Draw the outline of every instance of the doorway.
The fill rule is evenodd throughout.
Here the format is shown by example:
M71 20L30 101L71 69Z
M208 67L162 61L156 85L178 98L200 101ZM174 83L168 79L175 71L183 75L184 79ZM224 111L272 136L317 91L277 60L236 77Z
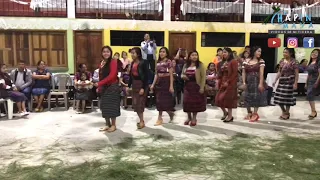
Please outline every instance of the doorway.
M268 38L276 38L276 34L258 33L251 33L250 36L250 46L260 46L262 51L262 57L265 61L266 66L265 67L265 78L268 73L274 73L275 67L277 62L276 49L274 48L269 48L268 45Z
M171 57L174 57L176 54L178 49L180 48L185 49L189 52L195 50L196 48L196 33L183 33L177 32L179 33L174 32L170 32L169 35L169 50Z
M92 72L96 69L97 69L99 64L101 60L101 49L103 44L102 39L102 32L98 31L76 31L74 36L75 42L75 72L77 71L78 67L79 64L83 63L87 65L88 71Z

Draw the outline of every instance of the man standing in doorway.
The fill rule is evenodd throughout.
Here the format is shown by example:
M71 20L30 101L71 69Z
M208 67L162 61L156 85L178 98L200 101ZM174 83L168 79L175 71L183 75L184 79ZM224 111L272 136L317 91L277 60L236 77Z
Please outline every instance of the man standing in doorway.
M30 101L31 92L32 78L32 74L31 70L26 68L25 65L24 61L21 61L20 59L17 69L13 69L11 72L11 78L16 87L17 87L18 91L22 92Z
M153 72L155 72L155 68L156 50L157 49L156 42L151 40L150 41L150 36L149 34L145 34L144 36L144 40L145 41L141 42L142 56L143 59L148 61L149 67Z

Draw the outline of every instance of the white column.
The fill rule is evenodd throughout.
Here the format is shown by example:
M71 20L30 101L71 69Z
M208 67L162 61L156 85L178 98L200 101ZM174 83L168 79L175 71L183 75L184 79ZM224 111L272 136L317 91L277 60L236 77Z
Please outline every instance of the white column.
M163 20L166 21L171 21L171 0L164 0L163 7L162 6L163 12Z
M76 5L75 7L75 1L77 0L67 0L67 17L70 18L75 18L75 9Z
M252 0L245 0L244 16L244 22L247 23L251 23L252 6Z

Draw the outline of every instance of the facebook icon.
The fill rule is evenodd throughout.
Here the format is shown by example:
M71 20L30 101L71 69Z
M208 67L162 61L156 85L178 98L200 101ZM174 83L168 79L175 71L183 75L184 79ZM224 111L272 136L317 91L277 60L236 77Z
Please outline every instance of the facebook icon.
M314 48L314 38L312 37L304 37L303 42L303 47L306 48Z

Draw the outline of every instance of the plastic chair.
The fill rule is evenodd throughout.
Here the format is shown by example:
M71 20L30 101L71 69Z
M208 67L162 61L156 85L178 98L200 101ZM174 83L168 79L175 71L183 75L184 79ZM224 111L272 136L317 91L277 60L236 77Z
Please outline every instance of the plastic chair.
M8 117L8 119L12 119L13 117L13 106L14 102L10 99L0 99L0 103L3 103L4 104L4 108L6 113Z
M69 89L67 89L68 84L72 83L71 82L71 78L69 74L63 73L57 73L52 76L52 82L51 80L52 85L52 89L48 96L48 108L50 111L51 107L51 97L54 96L58 96L62 95L64 98L64 102L66 110L68 110L68 102L69 104L68 97L68 93Z

